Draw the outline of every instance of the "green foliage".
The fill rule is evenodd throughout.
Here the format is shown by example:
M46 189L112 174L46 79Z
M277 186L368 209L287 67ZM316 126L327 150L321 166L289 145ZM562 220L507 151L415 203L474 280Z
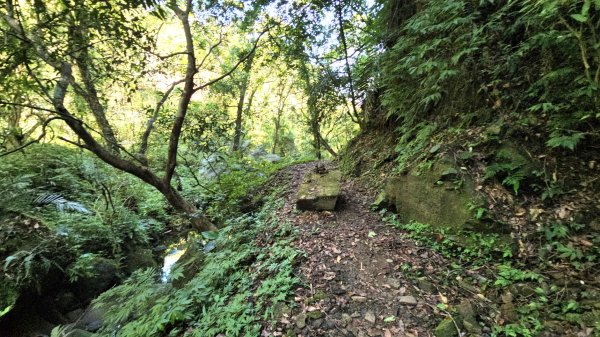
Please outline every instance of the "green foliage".
M534 317L528 317L523 319L518 323L514 323L508 324L501 326L493 326L492 337L499 337L503 336L508 337L533 337L538 335L542 331L543 327L542 323L538 319Z
M149 270L136 273L123 284L101 295L96 301L96 305L107 309L106 323L100 335L109 335L118 328L119 336L177 336L185 333L191 336L215 336L221 334L229 336L259 336L261 329L260 321L271 318L274 304L287 301L298 281L293 273L292 266L298 254L290 245L294 235L289 224L279 222L273 215L278 201L269 201L256 216L243 216L228 220L228 226L221 229L217 237L210 236L215 248L208 252L200 245L190 245L188 249L200 249L193 253L200 256L201 265L182 273L191 273L191 279L175 288L170 284L159 284L155 271ZM183 268L193 267L194 263L184 263ZM202 235L195 239L207 243Z
M403 223L398 220L396 214L391 213L384 215L383 220L392 226L408 231L408 236L424 243L441 253L448 258L456 258L467 263L477 265L488 263L493 260L510 258L512 256L511 245L504 240L497 234L484 234L466 230L456 233L456 230L451 228L436 228L432 226L412 221L408 223ZM385 214L384 210L381 214Z
M600 236L596 233L587 231L585 225L574 223L554 223L546 224L543 228L544 237L546 244L540 250L540 255L548 259L570 264L578 270L592 270L600 258L600 249L593 243L600 241ZM580 240L584 240L587 245L582 245Z
M502 264L498 266L498 275L497 279L494 284L495 286L504 287L509 285L514 282L525 281L541 281L541 276L537 273L527 270L521 270L513 267L509 264Z
M158 193L147 189L131 178L116 173L86 153L58 146L45 144L28 147L24 152L3 157L0 163L0 220L4 224L0 228L0 258L3 272L0 277L0 282L12 285L16 291L41 290L50 273L72 282L82 277L93 275L90 262L97 256L118 260L131 244L145 245L163 231L164 225L153 217L165 220L164 202L155 202ZM138 209L135 205L145 205Z
M410 167L411 163L420 162L431 153L425 149L431 143L431 137L437 129L437 124L431 123L423 122L411 127L404 125L398 130L402 135L398 141L395 149L398 154L397 160L397 170L402 171Z
M415 4L392 1L379 13L379 29L386 48L382 54L372 56L378 60L370 63L374 79L383 93L381 101L391 119L397 120L396 125L402 125L402 135L420 123L434 121L441 126L456 126L500 120L516 125L523 124L543 130L547 147L573 150L584 141L598 137L600 74L600 42L597 30L600 20L600 11L592 0L564 1L484 1L476 2L463 0L441 1L429 0ZM517 191L519 177L505 181Z

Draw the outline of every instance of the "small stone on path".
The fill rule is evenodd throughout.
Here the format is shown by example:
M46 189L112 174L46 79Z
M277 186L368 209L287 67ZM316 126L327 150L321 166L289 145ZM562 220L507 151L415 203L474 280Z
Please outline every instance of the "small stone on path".
M402 305L413 305L413 306L417 304L417 300L412 296L401 296L398 298L398 302Z
M301 329L305 327L306 325L306 319L307 317L305 313L301 313L297 315L296 320L296 326Z
M367 298L363 296L351 296L352 300L356 302L362 303L367 301Z
M376 318L374 313L372 311L368 311L365 315L365 320L373 324L376 322Z
M388 285L393 288L395 289L399 289L401 285L399 281L398 280L393 278L389 278L387 281Z

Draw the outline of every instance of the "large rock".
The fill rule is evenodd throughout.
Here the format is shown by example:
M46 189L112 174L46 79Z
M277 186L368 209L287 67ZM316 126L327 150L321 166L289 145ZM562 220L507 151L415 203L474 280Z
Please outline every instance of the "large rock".
M324 174L314 173L308 173L299 189L297 197L297 208L301 210L334 210L340 193L340 188L341 172L336 170L334 171L330 171Z
M128 275L139 269L152 268L157 268L158 266L157 262L154 259L152 250L147 248L134 246L130 250L126 255L125 266L125 271Z
M74 285L73 290L74 292L82 302L87 303L101 293L107 290L118 282L119 279L118 274L118 264L116 261L97 256L92 263L92 267L93 273L90 275L81 276Z
M457 171L452 165L443 163L436 163L431 170L423 172L416 176L415 171L403 176L391 177L386 181L384 195L385 203L394 207L404 222L415 221L437 227L448 226L456 228L462 228L466 222L474 217L468 207L468 203L475 203L478 198L473 187L473 183L465 178L459 179L456 175Z

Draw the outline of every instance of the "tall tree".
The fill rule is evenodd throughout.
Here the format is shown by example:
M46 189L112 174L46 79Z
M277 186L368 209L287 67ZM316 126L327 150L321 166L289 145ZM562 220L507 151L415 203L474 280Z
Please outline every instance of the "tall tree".
M244 105L249 84L250 84L250 71L251 71L255 55L255 52L251 52L244 65L242 74L242 78L239 84L239 97L237 105L235 126L233 142L232 151L238 151L240 148L240 144L242 133L242 126L244 111ZM250 101L248 105L249 110L251 105L251 100L254 96L252 94Z
M157 189L175 210L189 215L194 226L200 230L218 229L171 185L177 164L177 155L183 128L193 94L229 76L253 54L262 35L258 36L250 52L245 54L229 69L213 78L198 84L199 79L197 75L222 40L213 44L202 58L198 57L193 34L192 22L198 22L198 18L190 19L196 14L191 0L186 0L182 3L172 0L163 5L152 0L111 2L79 1L74 3L30 1L15 2L7 0L1 14L7 34L16 41L9 55L9 61L16 59L15 55L24 56L18 59L18 68L23 68L35 81L35 90L39 96L39 100L26 103L15 101L1 101L2 105L33 108L46 113L45 127L52 121L61 120L80 141L61 136L64 141L89 151L111 166L135 176ZM153 54L158 55L149 41L148 30L141 22L151 8L154 14L163 19L173 17L179 22L184 39L184 50L165 56L160 56L159 60L178 58L184 63L183 78L174 81L159 101L141 139L142 146L138 154L133 154L120 144L111 124L99 89L101 80L115 80L124 74L118 70L117 64L127 64L135 68L137 59L129 60L150 50ZM172 118L164 166L160 169L150 169L146 156L148 137L153 129L153 124L163 104L180 87L176 112ZM85 119L85 115L74 112L69 102L82 97L99 131Z

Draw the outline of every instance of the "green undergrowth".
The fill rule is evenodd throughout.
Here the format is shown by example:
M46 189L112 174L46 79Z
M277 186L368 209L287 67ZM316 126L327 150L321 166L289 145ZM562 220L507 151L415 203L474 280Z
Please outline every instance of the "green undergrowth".
M197 251L186 252L186 262L181 265L195 266L188 281L184 279L191 272L178 265L172 272L173 283L160 283L156 270L150 269L136 272L121 285L103 294L95 301L95 305L106 310L105 324L99 335L106 336L215 336L221 334L228 336L260 336L264 323L273 319L275 305L288 300L299 280L293 273L293 265L299 253L290 245L295 235L290 223L278 221L274 213L282 201L272 195L256 215L244 215L227 221L227 226L221 229L217 238L209 243L200 235L188 247Z
M485 318L492 331L492 336L537 336L543 331L568 331L569 327L587 326L592 328L596 336L600 336L600 293L592 288L587 288L585 282L581 281L576 285L568 284L569 272L548 274L546 269L549 265L570 267L582 271L595 267L600 256L597 246L598 242L597 236L585 245L590 245L584 252L581 246L574 245L572 239L585 232L583 225L576 224L566 225L555 224L543 228L544 243L539 246L539 263L535 266L513 257L514 251L512 243L498 235L464 231L458 233L450 228L438 228L425 224L415 222L403 223L398 220L396 215L382 210L381 215L389 225L406 231L406 235L439 252L449 261L448 270L441 272L444 276L443 285L452 288L461 289L486 299L485 306L490 307L490 300L496 303L503 303L494 309L500 312L499 316ZM423 276L422 272L410 265L403 265L402 269L417 277ZM469 277L471 271L476 271L477 277Z
M467 263L476 266L489 263L491 261L498 261L510 259L513 254L513 248L511 242L504 236L498 234L484 233L480 233L467 230L462 230L458 233L455 228L447 227L436 227L416 222L403 223L399 221L397 215L383 210L381 213L385 222L392 226L407 231L407 236L425 244L439 252L445 257L450 258L456 258L459 263Z

